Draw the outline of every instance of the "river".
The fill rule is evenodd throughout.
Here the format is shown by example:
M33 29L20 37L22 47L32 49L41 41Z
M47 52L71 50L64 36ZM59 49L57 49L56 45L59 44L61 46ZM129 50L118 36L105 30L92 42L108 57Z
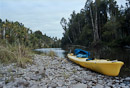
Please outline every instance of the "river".
M45 53L49 53L51 51L55 52L58 57L63 58L65 57L65 50L64 50L60 48L42 48L40 49L36 49L34 50L39 51Z
M130 49L126 49L118 48L114 49L116 48L111 49L113 48L109 48L107 49L96 49L98 50L94 49L96 50L84 49L85 50L86 50L90 52L91 52L91 56L90 57L103 59L116 60L123 61L124 63L123 67L122 68L119 76L130 76ZM68 52L75 50L71 48L67 49L69 50L64 50L60 48L43 48L39 49L36 49L36 51L45 52L43 53L48 53L50 51L54 51L58 57L63 58L65 58Z

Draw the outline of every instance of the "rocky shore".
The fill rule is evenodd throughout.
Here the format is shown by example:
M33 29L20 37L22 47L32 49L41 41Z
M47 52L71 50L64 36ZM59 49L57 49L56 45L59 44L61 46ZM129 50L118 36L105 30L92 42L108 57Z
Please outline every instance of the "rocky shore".
M51 58L53 57L45 56L35 55L33 60L34 64L31 65L29 64L24 68L17 67L17 65L13 63L13 64L8 65L4 66L5 65L0 65L0 88L130 88L130 77L122 78L124 77L112 77L99 74L100 73L93 72L74 63L66 59L62 59L57 57Z

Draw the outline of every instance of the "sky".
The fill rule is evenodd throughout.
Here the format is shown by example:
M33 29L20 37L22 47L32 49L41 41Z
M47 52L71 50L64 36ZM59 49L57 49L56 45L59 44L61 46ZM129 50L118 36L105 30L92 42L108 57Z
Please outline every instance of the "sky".
M69 18L71 13L75 10L77 12L75 13L80 12L81 9L84 8L84 7L86 0L0 0L0 18L4 21L6 19L10 20L8 21L13 21L13 22L17 21L24 24L25 27L29 28L34 31L39 30L44 34L49 35L47 36L53 37L62 38L63 35L62 35L64 31L61 26L60 23L61 18L63 17L67 19ZM119 5L123 4L123 5L125 4L125 0L117 0L117 1Z

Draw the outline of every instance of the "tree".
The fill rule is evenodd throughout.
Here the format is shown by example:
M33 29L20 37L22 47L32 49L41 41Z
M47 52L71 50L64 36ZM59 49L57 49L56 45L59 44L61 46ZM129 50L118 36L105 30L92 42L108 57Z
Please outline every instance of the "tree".
M68 33L67 26L67 22L65 18L62 18L60 22L60 23L62 26L62 27L66 33ZM68 37L68 38L70 42L71 44L72 42L72 41L68 34L65 35Z
M99 35L98 22L98 15L97 17L98 13L98 8L97 10L98 6L99 2L98 4L99 0L96 0L94 4L92 1L93 0L87 0L86 5L85 3L85 8L87 11L89 7L91 20L93 31L93 33L94 37L93 42L96 43L100 41ZM92 8L94 8L95 14L93 14L94 12L93 13ZM95 4L95 9L94 7ZM95 21L94 19L95 17Z

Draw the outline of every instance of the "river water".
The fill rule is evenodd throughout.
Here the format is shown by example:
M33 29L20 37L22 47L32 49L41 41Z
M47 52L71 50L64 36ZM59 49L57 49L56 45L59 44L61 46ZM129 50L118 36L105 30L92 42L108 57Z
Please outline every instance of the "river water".
M64 50L60 48L42 48L40 49L36 49L34 50L39 51L45 53L49 53L51 51L55 52L58 57L63 58L65 57L65 50Z
M123 67L122 68L119 76L130 76L130 49L122 49L120 48L116 49L118 48L114 49L115 48L111 49L110 48L108 49L97 49L93 50L87 49L83 49L88 51L92 54L91 55L90 57L102 59L117 60L125 62L124 63ZM38 51L42 52L47 53L51 51L54 51L58 57L63 58L65 58L68 52L75 50L71 48L67 49L69 50L64 50L60 48L42 48L40 49L36 49L36 51Z

